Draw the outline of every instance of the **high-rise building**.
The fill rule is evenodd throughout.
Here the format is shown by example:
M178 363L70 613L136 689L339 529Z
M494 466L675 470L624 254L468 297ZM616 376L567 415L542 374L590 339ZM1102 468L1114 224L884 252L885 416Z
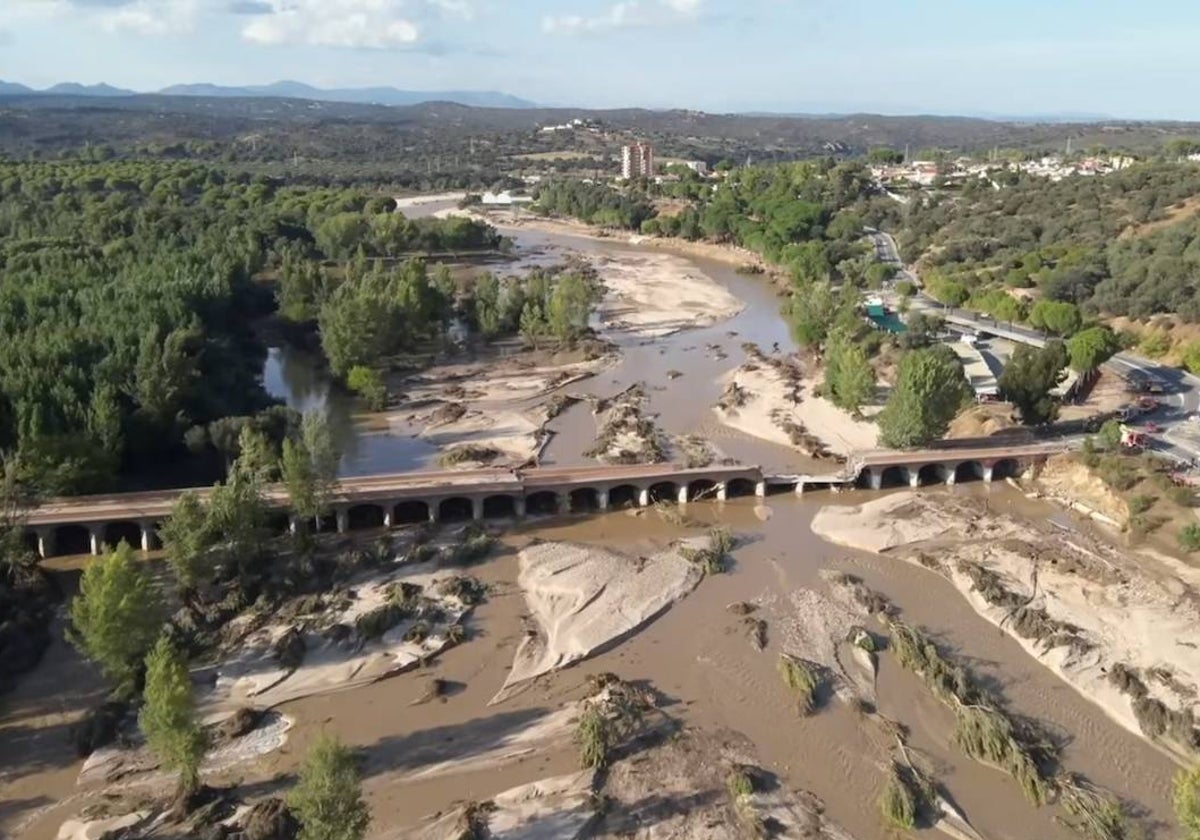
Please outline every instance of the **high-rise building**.
M654 158L652 145L643 143L639 143L624 146L622 152L622 177L627 180L644 177L652 177L654 170Z

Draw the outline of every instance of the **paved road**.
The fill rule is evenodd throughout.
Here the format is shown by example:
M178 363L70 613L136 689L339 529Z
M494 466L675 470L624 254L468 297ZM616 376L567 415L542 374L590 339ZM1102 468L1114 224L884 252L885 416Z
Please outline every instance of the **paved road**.
M1151 448L1163 455L1185 463L1200 458L1200 424L1192 418L1200 409L1200 378L1179 369L1164 365L1128 352L1117 354L1107 364L1123 377L1143 377L1163 384L1168 394L1162 401L1162 406L1151 418L1165 431L1154 440ZM867 234L874 244L877 258L882 262L897 266L899 279L912 282L919 290L910 301L910 308L917 311L936 312L949 323L987 332L1020 343L1043 346L1049 338L1045 333L1025 326L1003 322L969 311L946 306L925 293L918 275L903 263L893 237L885 232L868 229Z

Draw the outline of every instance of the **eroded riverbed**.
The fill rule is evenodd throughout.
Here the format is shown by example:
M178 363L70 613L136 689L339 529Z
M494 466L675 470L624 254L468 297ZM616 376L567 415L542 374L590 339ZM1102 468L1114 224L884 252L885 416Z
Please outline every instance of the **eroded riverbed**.
M831 572L851 573L888 598L908 621L924 626L999 695L1013 713L1041 722L1062 746L1062 766L1128 799L1153 836L1169 837L1172 759L1114 721L980 615L945 578L896 558L837 547L813 534L812 519L825 506L857 505L878 495L860 491L689 504L685 523L670 512L651 509L513 523L490 558L468 570L489 587L488 598L469 615L467 641L432 658L427 666L366 685L289 700L274 710L294 722L282 749L213 774L208 783L238 783L254 797L284 790L314 736L326 729L363 750L365 787L374 818L372 838L407 837L433 816L468 801L484 801L514 787L578 770L578 753L569 735L533 740L529 730L552 730L564 709L588 694L588 677L608 672L657 692L659 708L674 724L673 744L692 745L695 762L718 765L718 781L731 754L764 768L783 790L811 792L829 819L860 840L894 836L881 822L877 804L892 746L877 724L880 715L905 725L912 750L923 757L980 837L1021 839L1076 837L1055 819L1055 808L1030 806L1010 777L966 758L953 743L953 716L919 680L882 653L876 680L820 697L815 714L803 717L776 669L781 652L819 661L843 641L846 623L869 620L850 612L826 579ZM530 607L521 591L519 551L536 541L601 547L636 559L655 555L683 537L702 535L718 523L739 538L727 573L707 576L638 632L570 668L532 679L494 703L532 626ZM747 361L742 342L792 349L776 296L765 283L718 263L692 260L693 265L743 303L741 312L716 324L654 337L613 329L621 358L571 390L606 398L642 381L649 410L668 434L702 434L729 456L780 470L809 463L790 449L732 431L712 413L727 374ZM81 710L103 698L100 682L59 637L41 666L0 702L0 832L16 837L54 839L64 821L105 791L103 785L82 786L67 731ZM353 402L332 392L310 360L272 352L266 379L271 390L300 409L326 406L347 445L343 473L383 472L431 466L437 450L414 436L371 432L355 419ZM643 808L595 824L592 836L662 837L680 812L724 805L726 792L720 783L684 794L664 794ZM597 424L587 403L579 403L548 423L554 435L542 455L547 463L577 463L594 439ZM534 259L553 262L570 249L601 261L609 254L644 254L636 246L520 230L517 242ZM1000 484L922 490L927 497L986 495L990 508L1027 521L1055 517L1069 528L1073 520ZM727 609L733 603L748 603L766 627L763 650L752 644L744 618ZM630 756L621 773L651 772L648 754ZM442 680L441 697L427 697L432 679ZM692 831L672 836L725 837Z

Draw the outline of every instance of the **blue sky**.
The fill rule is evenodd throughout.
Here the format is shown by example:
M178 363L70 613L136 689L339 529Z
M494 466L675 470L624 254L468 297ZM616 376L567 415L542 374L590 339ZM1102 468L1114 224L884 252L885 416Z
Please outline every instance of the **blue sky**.
M974 0L0 0L0 78L42 87L63 80L109 83L144 90L187 81L245 85L291 78L322 86L391 85L409 90L498 89L543 103L597 107L635 106L695 108L711 111L851 111L1017 115L1099 113L1128 117L1200 119L1200 99L1193 94L1200 67L1200 4L1192 0L1006 0L989 4Z

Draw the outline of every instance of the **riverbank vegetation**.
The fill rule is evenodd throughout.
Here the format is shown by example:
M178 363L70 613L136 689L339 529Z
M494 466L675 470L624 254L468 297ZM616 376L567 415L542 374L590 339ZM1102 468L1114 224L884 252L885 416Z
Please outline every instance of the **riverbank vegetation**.
M249 420L272 406L259 381L265 352L251 326L277 307L268 279L278 277L280 308L300 313L336 272L326 262L425 252L495 249L502 243L491 227L465 219L411 221L396 213L393 199L355 190L312 189L262 177L234 176L218 168L179 162L60 162L56 163L0 163L0 327L0 449L18 452L29 478L48 494L105 490L192 459L201 476L214 477L237 450L232 444L245 424L270 427L277 447L285 432L278 422ZM433 319L428 297L413 291L424 270L415 262L392 276L361 271L356 283L412 301L420 316L403 324L420 336L424 318ZM328 314L333 334L360 309L349 304ZM334 339L342 358L348 351Z
M1189 322L1200 320L1195 241L1200 232L1200 221L1192 210L1200 190L1200 165L1162 162L1139 164L1103 177L1072 177L1056 182L1028 175L1017 176L1014 183L999 192L980 180L955 193L943 192L919 196L907 207L898 239L906 259L920 262L929 292L947 304L977 309L1004 321L1022 321L1060 335L1070 335L1089 316L1126 316L1137 319L1170 312Z

